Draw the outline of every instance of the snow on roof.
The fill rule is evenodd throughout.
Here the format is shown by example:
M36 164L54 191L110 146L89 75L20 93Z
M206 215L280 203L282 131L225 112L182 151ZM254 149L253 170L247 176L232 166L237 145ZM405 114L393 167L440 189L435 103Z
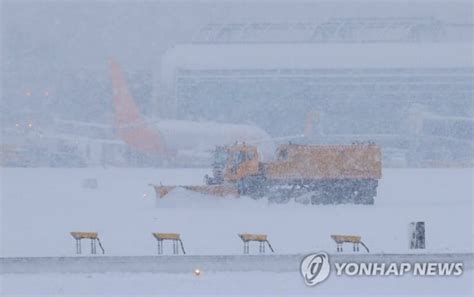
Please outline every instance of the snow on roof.
M184 44L176 46L166 52L162 60L162 78L171 82L177 69L196 69L200 70L219 69L304 69L327 68L349 69L354 68L445 68L474 67L473 54L474 43L331 43L325 44Z

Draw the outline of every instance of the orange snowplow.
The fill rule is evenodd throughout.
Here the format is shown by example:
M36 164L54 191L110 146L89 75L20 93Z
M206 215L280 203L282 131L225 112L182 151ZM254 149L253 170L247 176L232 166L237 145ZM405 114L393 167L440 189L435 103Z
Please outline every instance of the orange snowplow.
M256 146L243 143L217 148L214 153L213 177L206 176L206 185L200 186L181 186L188 190L218 196L237 195L246 195L254 198L267 197L271 200L278 202L286 202L293 198L307 203L318 204L336 204L340 203L373 204L378 182L381 177L381 152L379 147L372 143L365 143L346 145L317 145L285 144L278 147L275 160L265 163L261 162ZM155 190L159 198L166 196L175 186L155 186Z

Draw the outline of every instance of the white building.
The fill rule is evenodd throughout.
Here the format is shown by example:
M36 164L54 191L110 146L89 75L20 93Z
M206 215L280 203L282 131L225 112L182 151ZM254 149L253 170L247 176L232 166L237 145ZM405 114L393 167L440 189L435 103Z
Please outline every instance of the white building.
M320 113L318 132L314 140L320 142L346 142L354 140L373 140L385 146L387 152L401 151L411 165L419 165L434 158L447 158L447 163L472 162L472 139L466 139L464 134L454 128L451 135L456 141L442 139L443 150L450 152L441 157L429 147L434 143L430 140L413 145L413 123L410 119L414 106L421 106L421 110L443 117L455 117L468 120L462 129L472 129L474 83L473 46L473 24L455 24L443 22L434 18L346 18L310 23L245 23L209 24L199 30L191 43L176 45L163 56L161 69L160 100L162 115L173 116L182 119L206 119L223 121L255 123L274 136L294 135L303 132L307 111Z

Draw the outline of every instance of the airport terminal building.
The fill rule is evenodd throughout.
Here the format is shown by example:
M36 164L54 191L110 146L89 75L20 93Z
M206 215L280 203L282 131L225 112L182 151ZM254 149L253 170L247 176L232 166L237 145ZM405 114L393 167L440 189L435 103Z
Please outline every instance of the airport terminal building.
M434 18L339 18L311 23L245 23L209 24L198 30L191 43L175 45L162 58L160 93L162 115L183 119L254 123L275 137L303 134L309 113L314 117L314 128L310 137L312 142L325 143L345 143L353 141L374 141L382 145L392 164L400 156L401 166L458 165L472 164L472 154L474 72L472 49L474 39L473 24L443 22Z

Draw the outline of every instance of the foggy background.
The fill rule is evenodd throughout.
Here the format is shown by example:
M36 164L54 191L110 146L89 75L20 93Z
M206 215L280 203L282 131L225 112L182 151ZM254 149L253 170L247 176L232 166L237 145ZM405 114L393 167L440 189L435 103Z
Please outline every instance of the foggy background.
M41 125L52 134L57 133L58 125L47 124L58 120L87 122L113 125L110 78L107 67L108 58L115 57L126 72L131 90L143 114L153 118L172 118L253 124L262 128L273 136L298 135L304 128L305 112L310 109L317 111L324 134L404 134L412 128L407 120L410 114L419 110L445 117L462 117L461 122L424 125L433 134L457 135L454 143L444 139L436 141L446 144L442 152L431 153L431 159L454 160L453 164L472 164L473 72L472 42L473 38L473 5L471 1L217 1L84 1L2 1L1 35L2 41L2 127L4 139L14 139L8 135L15 126ZM326 22L335 19L371 19L416 22L428 22L428 26L442 27L440 31L435 32L429 27L414 40L388 41L389 46L394 43L427 43L436 51L439 44L461 43L467 46L447 57L465 63L465 67L443 68L451 78L440 82L436 75L416 91L417 95L406 97L397 85L392 86L390 92L399 92L402 104L382 91L376 93L380 82L374 81L367 95L334 97L343 87L337 86L325 93L321 93L322 86L307 87L313 83L255 83L251 86L227 80L208 85L183 82L176 71L172 86L165 81L168 74L162 63L165 58L179 52L181 45L202 43L202 30L208 24L285 24ZM334 43L344 47L345 43L377 43L377 41L331 40L292 40L292 31L283 31L272 37L263 37L262 41L239 37L232 43L245 44L259 43L263 44L282 43L303 44ZM184 55L190 59L211 58L219 51L198 51L195 55L192 47ZM406 155L407 140L395 140L386 145L397 153L401 149ZM346 138L319 138L319 142L345 142L362 139L354 136ZM113 132L107 131L103 138L114 139ZM287 95L274 86L286 86ZM226 44L225 40L215 39L215 44ZM434 146L432 142L415 146ZM365 56L371 57L370 47ZM348 89L347 94L354 94L354 90ZM410 81L410 74L402 79ZM261 74L250 73L250 78ZM213 45L213 40L203 42ZM190 73L199 78L201 74ZM363 122L371 116L373 120Z

